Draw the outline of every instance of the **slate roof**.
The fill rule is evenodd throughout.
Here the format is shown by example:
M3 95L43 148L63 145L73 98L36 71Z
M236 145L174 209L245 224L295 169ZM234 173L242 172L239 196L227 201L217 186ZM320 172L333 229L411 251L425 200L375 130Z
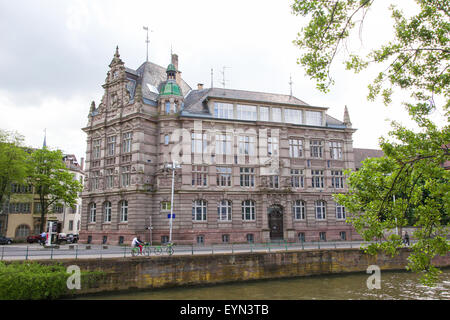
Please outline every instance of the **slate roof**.
M358 169L362 167L362 161L368 158L384 157L384 153L382 150L376 149L369 149L353 148L354 156L354 160L356 169Z

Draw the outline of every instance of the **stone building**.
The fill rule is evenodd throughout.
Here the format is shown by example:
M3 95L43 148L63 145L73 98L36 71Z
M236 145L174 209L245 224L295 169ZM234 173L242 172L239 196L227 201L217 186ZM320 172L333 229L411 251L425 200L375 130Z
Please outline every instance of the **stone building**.
M165 68L148 61L135 70L125 67L117 48L103 85L104 94L98 106L92 101L87 124L83 129L87 136L86 163L86 181L82 197L81 241L92 243L128 244L136 234L146 241L168 242L171 230L172 240L177 244L202 243L263 242L273 240L299 241L346 240L361 238L345 220L345 209L333 201L332 194L347 191L343 170L355 168L352 140L353 129L348 112L345 107L343 122L327 115L327 108L311 105L291 95L216 88L204 88L201 83L193 90L181 77L177 55L173 54L169 66ZM175 160L181 167L174 173L173 221L170 229L168 217L171 211L172 171L166 167Z

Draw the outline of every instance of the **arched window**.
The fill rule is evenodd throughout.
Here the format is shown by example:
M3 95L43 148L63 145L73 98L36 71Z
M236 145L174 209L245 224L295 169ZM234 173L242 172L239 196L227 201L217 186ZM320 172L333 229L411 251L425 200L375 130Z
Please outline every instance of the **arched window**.
M111 202L107 201L104 204L104 222L111 222L111 215L112 209Z
M295 202L294 200L293 209L294 219L299 220L304 220L305 218L305 211L306 205L305 207L305 202L301 200L296 200Z
M221 221L231 221L232 217L231 212L232 214L232 202L229 200L222 200L218 202L218 219Z
M89 222L94 223L92 222L96 222L96 203L91 203L89 206Z
M316 218L318 220L322 220L326 219L326 202L322 200L319 200L315 202L315 206Z
M192 220L195 221L206 221L207 205L206 201L204 200L195 200L194 202L193 200L192 213Z
M30 234L30 228L28 225L24 224L17 226L15 233L15 238L25 238L29 236Z
M126 200L122 200L120 203L120 222L127 222L128 220L128 201Z
M255 220L255 202L252 200L246 200L242 202L242 220L249 221L251 221Z

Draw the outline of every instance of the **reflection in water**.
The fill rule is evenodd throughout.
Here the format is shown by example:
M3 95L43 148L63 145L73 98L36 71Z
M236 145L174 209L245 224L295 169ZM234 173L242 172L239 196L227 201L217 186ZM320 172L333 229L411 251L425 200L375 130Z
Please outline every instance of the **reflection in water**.
M431 299L450 300L450 269L444 269L438 285L432 288L423 286L418 283L418 276L412 273L399 271L394 272L386 271L381 271L381 289L368 290L366 282L370 274L362 273L343 275L315 276L294 278L278 280L273 280L217 285L204 287L176 288L147 291L131 292L109 295L84 297L84 299L118 299L141 300L200 300L204 299L211 300L224 300L231 299L244 300L248 299L255 300L271 299L276 300L299 300L304 299L311 300L318 299L322 300L331 299L345 300L362 299L377 299L386 300L409 299Z

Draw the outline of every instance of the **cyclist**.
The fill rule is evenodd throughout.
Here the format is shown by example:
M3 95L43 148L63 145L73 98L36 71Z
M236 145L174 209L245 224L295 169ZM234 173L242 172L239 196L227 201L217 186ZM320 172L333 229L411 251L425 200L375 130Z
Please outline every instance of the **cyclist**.
M134 239L133 237L132 243L132 247L139 247L140 249L140 254L142 254L142 248L144 247L141 245L145 243L141 241L139 237L135 237Z

